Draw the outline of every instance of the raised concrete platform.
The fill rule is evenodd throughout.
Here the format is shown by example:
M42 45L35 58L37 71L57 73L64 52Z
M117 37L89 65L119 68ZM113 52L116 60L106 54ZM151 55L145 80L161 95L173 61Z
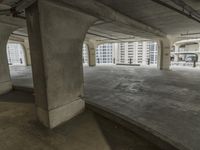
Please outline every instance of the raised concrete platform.
M199 77L200 70L176 68L172 68L172 71L160 71L154 68L131 67L117 66L99 66L91 68L85 67L85 98L88 103L99 107L110 113L114 114L135 125L145 130L158 137L162 140L166 141L177 148L183 150L200 150L199 140L200 142L200 103L199 99L200 95L199 91L200 87L200 75Z

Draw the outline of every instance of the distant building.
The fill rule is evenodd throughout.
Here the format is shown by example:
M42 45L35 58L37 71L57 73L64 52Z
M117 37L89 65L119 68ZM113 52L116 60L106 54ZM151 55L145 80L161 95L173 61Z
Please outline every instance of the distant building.
M88 64L88 49L86 44L83 44L82 56L83 64Z
M150 60L150 64L157 64L158 51L157 47L157 43L155 42L149 42L149 52Z
M7 46L7 52L8 64L11 65L26 65L25 54L24 55L24 50L21 44L15 43L8 43Z
M108 43L110 44L105 44L99 45L97 49L96 50L96 63L99 64L112 64L113 62L113 51L114 47L112 43Z
M148 65L149 63L152 64L156 64L157 62L157 45L155 42L151 42L147 41L148 42L131 42L119 43L118 46L116 59L116 63L123 64L137 64Z
M109 43L107 44L103 44L98 46L96 50L96 62L97 66L99 64L112 64L114 60L113 59L113 54L116 52L114 52L116 48L116 44ZM83 46L83 64L88 64L88 51L87 46L85 43Z
M96 50L96 64L142 64L142 65L155 64L157 63L157 46L156 42L152 42L146 41L144 42L135 42L115 43L111 43L99 45L97 49ZM87 47L84 43L83 50L83 63L86 64L88 63L88 52Z

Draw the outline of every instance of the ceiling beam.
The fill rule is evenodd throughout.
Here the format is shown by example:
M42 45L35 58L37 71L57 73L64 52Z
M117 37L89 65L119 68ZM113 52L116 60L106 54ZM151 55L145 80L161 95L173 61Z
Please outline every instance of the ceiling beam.
M112 24L116 24L119 25L119 23L122 27L125 26L125 27L128 26L132 29L130 30L140 30L141 32L141 37L145 37L144 31L145 32L151 34L152 37L166 37L166 33L163 32L150 26L143 23L135 20L103 4L96 0L62 0L58 1L52 0L48 0L55 4L56 2L59 6L63 7L67 7L69 8L94 17L100 20L107 22L112 22Z
M24 11L24 9L28 8L30 6L37 1L35 0L21 0L17 2L16 5L15 7L14 5L14 7L17 12Z
M177 6L175 7L164 1L160 0L151 0L154 2L161 5L174 11L189 18L190 19L191 19L199 23L200 23L200 14L194 9L190 6L186 4L186 3L181 0L169 0Z

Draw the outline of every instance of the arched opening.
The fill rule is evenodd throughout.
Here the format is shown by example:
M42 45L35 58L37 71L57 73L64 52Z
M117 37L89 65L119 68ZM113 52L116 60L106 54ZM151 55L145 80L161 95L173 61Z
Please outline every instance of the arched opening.
M200 51L199 39L191 39L189 40L185 40L179 41L175 43L174 44L174 48L171 52L172 60L171 58L171 63L173 67L198 67L196 68L200 67L199 58L200 54L199 49Z
M7 44L7 48L6 50L7 54L7 58L9 66L10 76L12 83L12 87L13 85L14 89L19 89L23 88L25 90L31 90L31 92L33 88L32 69L30 55L29 45L28 38L27 29L25 28L21 28L12 32L9 37Z

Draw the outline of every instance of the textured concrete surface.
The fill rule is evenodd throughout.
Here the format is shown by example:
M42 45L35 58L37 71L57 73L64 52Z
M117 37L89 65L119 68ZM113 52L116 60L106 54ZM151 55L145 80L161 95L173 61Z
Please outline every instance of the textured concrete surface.
M9 70L7 57L6 48L7 42L10 35L17 27L18 26L11 26L7 24L0 24L0 42L1 40L0 45L0 94L1 94L5 93L11 90L12 88L11 77L10 79Z
M92 67L92 66L96 66L96 50L98 46L98 43L95 41L90 40L90 42L89 40L87 44L88 52L88 65Z
M87 101L103 107L109 111L121 116L122 117L130 120L134 123L140 126L181 149L199 150L200 146L199 142L200 138L200 104L199 99L200 95L199 91L200 85L200 78L199 74L200 70L190 70L175 68L171 71L161 71L151 68L151 69L135 67L97 67L93 68L85 68L85 96Z
M172 71L160 71L155 68L151 68L116 66L98 66L93 68L84 67L85 77L85 99L89 102L105 108L105 109L131 121L144 128L182 149L199 150L200 146L199 142L200 138L200 104L199 99L200 95L199 91L200 83L199 69L185 68L172 68Z
M32 71L30 65L29 67L23 66L10 66L10 70L11 78L13 85L17 85L18 87L22 87L33 88L33 82L32 75Z
M100 116L88 110L87 111L66 123L52 130L45 129L36 119L35 108L32 102L34 96L29 93L26 93L18 91L16 91L0 96L0 144L1 150L67 150L132 150L161 150L155 146L137 135L127 130L119 125Z
M33 79L35 87L35 98L38 115L41 122L46 126L50 128L53 128L62 123L72 118L84 110L85 102L81 98L83 94L83 78L82 55L82 45L84 41L86 32L89 28L97 19L91 16L74 11L66 7L61 3L48 0L37 1L26 10L27 25L28 31L33 73Z

